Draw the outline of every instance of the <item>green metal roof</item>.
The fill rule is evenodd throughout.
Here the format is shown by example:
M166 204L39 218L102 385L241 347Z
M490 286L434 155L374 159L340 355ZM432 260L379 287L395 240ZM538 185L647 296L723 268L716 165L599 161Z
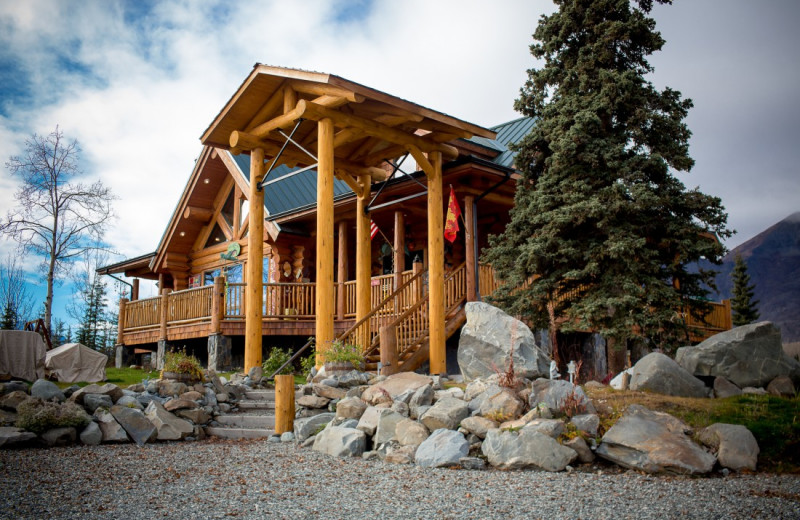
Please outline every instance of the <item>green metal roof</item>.
M534 125L534 119L530 117L523 117L489 128L497 133L497 138L493 140L480 137L473 137L468 140L482 146L502 152L491 161L496 164L509 168L513 167L514 159L516 154L509 149L510 145L518 143L530 132Z

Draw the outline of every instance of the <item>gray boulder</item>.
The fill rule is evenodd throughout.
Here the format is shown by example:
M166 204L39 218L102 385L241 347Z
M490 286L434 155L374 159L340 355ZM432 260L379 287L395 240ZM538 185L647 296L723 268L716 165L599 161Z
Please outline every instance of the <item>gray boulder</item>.
M556 419L551 419L537 418L527 423L522 429L536 431L557 440L566 430L566 425L562 420Z
M622 417L604 436L595 453L599 456L624 467L653 473L702 474L710 472L716 461L715 457L705 451L693 442L690 437L691 429L678 419L668 414L652 411L639 405L631 405Z
M488 431L498 427L498 423L485 417L477 416L473 416L462 420L460 426L469 432L482 439L484 439Z
M176 412L177 416L192 422L193 423L198 425L202 424L206 424L210 419L210 415L203 409L197 408L199 409L185 410L180 410Z
M653 352L640 359L634 367L633 374L630 381L629 388L635 391L646 391L664 395L683 397L694 397L699 398L708 397L709 393L703 382L695 377L666 355L657 352Z
M409 414L411 418L419 418L419 411L420 407L431 406L433 402L433 397L435 392L432 385L424 385L416 389L409 402Z
M770 382L766 388L767 392L775 396L788 397L794 397L796 392L795 388L791 379L787 376L778 376Z
M157 386L158 390L158 394L163 397L179 396L187 391L188 389L187 385L181 382L176 381L172 380L160 380Z
M376 384L372 385L364 391L361 397L367 404L375 405L385 401L391 402L409 390L415 391L422 387L433 384L430 377L410 372L402 372L390 376Z
M157 430L157 440L180 440L192 435L194 428L193 424L186 420L177 417L168 411L158 402L152 401L145 411L145 415Z
M397 440L396 433L397 424L406 419L404 416L390 409L385 409L380 412L372 443L376 446L393 440Z
M93 383L81 388L73 393L68 399L79 404L83 404L83 399L86 394L100 394L107 395L115 402L124 395L123 394L122 390L116 385L109 383L101 385L95 384Z
M426 427L422 424L410 419L403 419L402 421L398 422L395 429L396 439L401 446L419 446L423 441L429 437L429 433Z
M572 407L575 414L596 413L594 406L581 387L573 384L566 380L552 380L540 378L533 382L530 400L530 405L531 409L536 408L541 403L554 414L563 414L565 411L565 407Z
M572 417L570 421L578 431L584 432L593 437L596 436L600 423L599 416L595 414L583 414Z
M112 398L108 395L100 394L85 394L83 398L83 405L89 413L94 413L98 408L102 407L106 408L110 408L113 404Z
M48 430L40 436L41 440L49 447L60 446L67 446L75 443L77 435L75 428L71 427L62 427Z
M361 456L365 450L366 444L366 436L362 431L352 428L334 427L330 427L325 429L316 436L314 442L312 449L332 456L342 457L357 456Z
M564 446L574 450L578 455L578 461L585 464L593 462L595 460L595 456L583 438L579 436L565 442Z
M800 363L786 354L782 347L780 330L770 322L765 321L735 328L715 335L694 347L683 347L677 350L676 360L679 364L695 376L719 376L724 377L741 388L748 387L764 387L775 378L782 375L789 376L795 381L800 381Z
M701 442L715 453L721 466L737 471L746 470L756 471L757 460L760 449L754 436L745 426L720 423L715 423L699 432L698 437Z
M442 429L455 430L463 420L469 416L469 408L467 403L461 400L453 398L445 398L438 401L420 417L420 421L431 431Z
M363 414L366 410L367 406L360 398L354 397L346 397L337 403L336 410L336 417L340 419L360 419Z
M135 395L124 395L115 403L121 406L125 406L142 410L145 408L139 401Z
M91 446L98 445L102 442L103 436L102 432L99 426L96 422L92 421L84 428L79 437L82 444Z
M526 428L518 432L493 429L488 432L481 448L491 466L501 469L521 469L532 468L555 472L563 470L579 456L574 450L563 446L554 439L533 429Z
M524 404L514 392L507 388L501 388L500 390L489 397L482 399L479 411L480 415L494 420L505 421L518 419L522 414L524 410ZM488 395L488 391L482 395Z
M510 316L501 310L483 302L468 302L465 307L466 321L460 336L457 357L461 373L466 381L487 377L495 373L495 368L503 369L507 366L512 348L514 356L514 366L518 377L533 378L543 376L549 372L549 358L536 344L533 333L524 323Z
M125 430L107 410L100 408L95 411L94 416L102 433L102 442L109 443L128 442L129 438Z
M718 398L725 398L735 396L742 395L742 389L732 383L723 377L717 376L714 380L714 395Z
M378 454L386 463L403 464L410 464L414 463L417 446L413 445L399 446L395 446L393 443L387 446L385 453L379 450Z
M0 427L0 447L6 447L29 442L37 438L36 434L17 427Z
M296 401L297 406L316 409L322 408L326 408L330 400L330 399L313 395L305 395L299 397Z
M318 430L333 420L335 417L335 413L323 413L311 417L298 419L294 420L294 433L298 443L302 443L311 436L316 434Z
M146 443L153 441L157 438L158 432L156 428L141 411L137 409L115 405L111 407L110 412L116 421L122 426L129 436L137 445L142 446Z
M34 382L30 389L30 396L41 398L42 400L49 401L55 398L59 402L63 402L67 399L64 394L58 386L54 383L45 379L39 379Z
M32 397L25 392L20 390L15 390L3 396L0 400L0 407L9 410L16 411L18 406L23 402Z
M381 414L390 412L388 409L369 406L366 409L359 419L357 428L369 436L374 436Z
M467 456L469 452L469 444L464 436L459 432L447 429L437 429L431 433L431 435L420 444L415 453L415 461L417 465L424 467L445 467L458 466L460 459Z

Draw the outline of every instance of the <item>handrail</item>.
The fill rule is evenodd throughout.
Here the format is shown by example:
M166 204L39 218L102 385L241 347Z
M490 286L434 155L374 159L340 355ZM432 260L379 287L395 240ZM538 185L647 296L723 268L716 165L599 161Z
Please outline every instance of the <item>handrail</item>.
M288 360L283 364L266 379L270 380L274 380L275 376L281 372L285 367L292 363L310 346L314 344L316 338L310 337L304 346L300 349Z

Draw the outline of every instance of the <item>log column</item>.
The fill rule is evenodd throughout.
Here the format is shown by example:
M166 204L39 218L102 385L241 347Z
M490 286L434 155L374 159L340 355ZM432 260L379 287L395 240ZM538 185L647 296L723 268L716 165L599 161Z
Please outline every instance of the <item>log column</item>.
M345 283L347 280L348 267L347 244L347 221L340 221L338 227L338 259L337 282L337 320L344 320L346 302Z
M468 194L464 199L465 242L466 254L466 281L467 301L477 301L477 284L478 268L476 244L475 213L475 209L474 196Z
M334 249L334 188L334 168L333 145L334 127L332 119L324 118L318 122L318 154L317 207L316 264L316 358L317 365L324 363L324 355L334 338L334 325L335 299L333 269Z
M124 330L126 326L126 315L125 317L126 306L129 300L125 298L121 298L119 302L118 327L117 341L116 345L123 345L123 340Z
M429 285L430 347L430 374L446 374L445 329L444 286L444 256L443 233L442 156L441 152L431 152L428 157L433 169L428 176L428 251Z
M135 301L139 299L139 290L140 282L138 278L134 278L132 282L131 297L131 301Z
M256 187L263 180L264 172L264 149L255 147L251 152L250 165L249 219L247 275L246 288L245 335L245 362L244 371L247 372L253 367L262 365L263 274L263 259L264 245L263 240L264 218L264 192Z
M394 266L394 285L395 291L402 283L402 272L404 271L405 259L405 237L404 216L401 211L395 211L394 216L394 256L393 260Z
M358 182L363 186L363 196L359 195L357 199L356 218L356 321L362 320L371 310L370 280L371 270L371 251L370 228L370 219L366 209L368 202L367 198L370 192L371 179L369 175L361 175ZM364 349L368 348L368 325L360 330L358 344Z

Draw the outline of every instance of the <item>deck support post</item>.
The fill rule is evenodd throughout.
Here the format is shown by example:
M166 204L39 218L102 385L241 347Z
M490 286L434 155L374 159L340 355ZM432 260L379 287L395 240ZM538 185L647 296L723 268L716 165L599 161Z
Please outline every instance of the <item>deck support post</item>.
M131 297L131 301L135 301L139 299L139 291L140 281L138 278L134 278L132 281Z
M380 342L381 375L391 375L399 372L399 359L397 349L397 339L396 328L393 326L384 326L379 328Z
M356 216L356 322L362 319L371 311L371 251L370 228L370 219L366 210L371 182L371 178L367 175L360 175L359 182L365 187L362 191L363 195L359 195L357 199ZM369 347L368 327L364 326L357 332L358 336L357 344L364 350Z
M293 422L295 414L295 400L294 377L291 375L275 375L275 399L276 403L275 433L280 435L284 433L293 431Z
M214 277L214 287L212 297L210 334L219 334L221 331L221 322L223 321L225 313L225 287L224 289L225 278L221 276Z
M346 299L345 286L347 279L348 267L347 244L347 222L343 220L339 222L338 229L338 256L337 263L338 267L337 272L337 320L344 320Z
M255 148L251 150L250 169L248 252L246 290L245 333L245 361L244 371L248 372L252 367L261 366L262 360L263 275L263 261L264 199L264 191L258 189L258 184L262 181L264 174L264 157L265 153L263 148Z
M429 152L428 158L433 169L428 175L428 252L429 286L429 304L430 334L429 338L430 354L430 374L446 374L445 328L444 289L444 254L443 233L442 154L437 151Z
M471 195L467 195L464 199L465 244L466 254L466 298L468 302L477 301L478 297L477 285L478 269L476 239L475 212L475 197Z
M332 119L324 118L318 122L318 152L316 252L316 365L324 364L324 354L334 339L334 325L335 303L333 268L334 252L334 231L333 227L334 217L334 152L333 147L334 127Z
M402 273L405 267L405 236L404 215L402 211L394 211L394 256L393 260L394 268L394 288L395 290L402 285Z
M118 326L117 337L117 345L123 345L124 343L123 339L124 331L126 325L125 320L125 316L126 306L129 300L125 298L121 298L119 302Z

